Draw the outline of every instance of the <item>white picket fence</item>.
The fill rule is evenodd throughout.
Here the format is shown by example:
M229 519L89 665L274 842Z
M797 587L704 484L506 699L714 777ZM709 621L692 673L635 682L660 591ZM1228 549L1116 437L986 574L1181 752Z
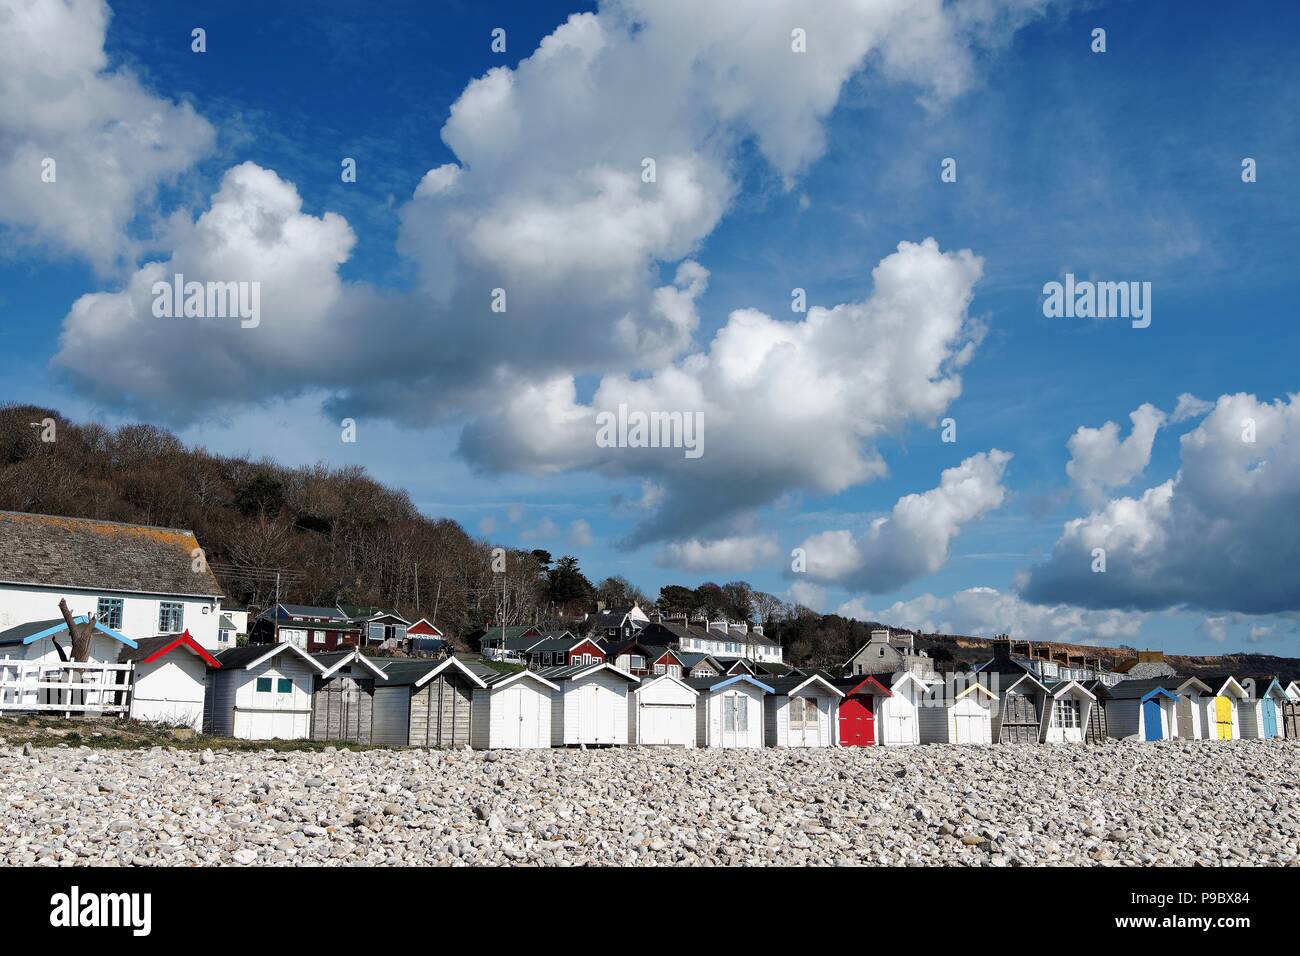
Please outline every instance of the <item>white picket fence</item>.
M0 660L0 714L20 712L43 712L62 713L66 716L79 715L125 716L129 713L133 663L51 662L16 660L6 657Z

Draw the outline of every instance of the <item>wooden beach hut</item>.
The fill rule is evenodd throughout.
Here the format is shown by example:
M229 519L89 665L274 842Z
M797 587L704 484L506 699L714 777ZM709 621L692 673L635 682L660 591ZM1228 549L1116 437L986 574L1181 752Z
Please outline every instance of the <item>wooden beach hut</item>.
M449 657L439 662L403 659L386 662L383 666L385 679L374 684L371 742L377 744L442 748L462 747L470 745L472 722L472 695L474 690L487 686L482 678L457 658Z
M676 675L664 673L659 676L647 676L634 688L629 704L629 742L640 746L671 746L696 747L696 710L699 692Z
M639 678L608 663L590 663L544 668L537 673L560 688L552 693L551 720L551 746L601 745L626 745L628 741L629 717L628 711L631 689L639 685Z
M345 650L314 655L326 670L314 677L312 729L312 740L371 743L374 687L376 683L388 680L384 670L356 647Z
M473 690L470 738L474 749L536 749L551 747L551 717L552 695L561 688L532 670L501 672L488 668L470 666L486 686Z
M783 747L828 747L838 745L838 725L837 712L845 694L827 678L819 674L806 675L798 672L787 676L762 678L773 692L764 698L765 720L765 741L768 746Z

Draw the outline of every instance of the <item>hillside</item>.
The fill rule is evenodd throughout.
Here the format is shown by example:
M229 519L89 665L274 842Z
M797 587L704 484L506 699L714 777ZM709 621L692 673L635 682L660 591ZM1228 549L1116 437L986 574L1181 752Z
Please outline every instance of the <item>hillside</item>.
M330 606L338 602L394 607L409 617L437 615L438 625L457 635L494 616L502 587L501 576L491 574L490 543L472 538L455 521L423 517L404 492L383 487L360 468L333 469L322 465L291 469L270 461L212 454L200 448L188 448L163 428L133 425L114 430L93 423L76 425L52 409L12 405L0 407L0 510L45 513L194 530L232 605L261 607L275 601L277 571L282 601ZM533 614L541 575L537 558L525 551L508 554L506 579L511 617ZM41 421L54 420L54 442L42 441Z

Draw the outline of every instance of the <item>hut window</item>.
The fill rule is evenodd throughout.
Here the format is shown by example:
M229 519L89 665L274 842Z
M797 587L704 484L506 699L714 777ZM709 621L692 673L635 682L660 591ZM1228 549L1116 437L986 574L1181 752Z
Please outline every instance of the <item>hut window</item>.
M293 683L291 679L281 677L278 679L277 692L281 694L291 694L293 690Z
M1058 727L1069 729L1075 729L1081 726L1080 700L1075 699L1065 699L1057 702L1054 717Z
M256 680L256 691L260 693L270 693L272 688L272 679L269 677L258 677Z

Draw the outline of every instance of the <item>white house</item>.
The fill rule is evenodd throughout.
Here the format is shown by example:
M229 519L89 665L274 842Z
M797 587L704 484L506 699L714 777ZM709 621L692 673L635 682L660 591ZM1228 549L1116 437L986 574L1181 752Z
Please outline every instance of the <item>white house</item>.
M551 741L553 746L580 745L626 745L628 741L628 708L631 689L639 684L638 677L607 663L550 666L537 671L540 675L560 688L552 694L551 720Z
M198 730L202 728L205 695L210 668L220 668L217 660L187 633L177 636L167 635L143 639L134 647L121 647L118 662L134 664L129 716L136 720L157 721Z
M764 746L764 696L774 692L771 686L748 674L691 679L688 684L699 692L696 714L697 742L699 746L730 748L760 748Z
M839 745L837 710L845 693L820 675L796 675L763 679L774 692L765 698L765 743L777 747L826 747Z
M696 743L696 710L699 692L687 684L677 675L666 673L659 676L645 676L634 690L629 705L629 743L645 746L671 746L694 747Z
M188 630L194 640L209 650L217 648L222 592L192 531L95 520L0 511L0 629L59 617L59 600L66 600L74 616L96 614L101 625L134 641L163 634L179 635Z
M473 668L486 686L473 689L470 745L476 749L536 749L551 747L551 717L552 695L560 690L560 686L530 670L502 673L485 668Z
M951 679L933 684L920 702L918 721L921 742L927 743L992 744L992 707L999 696L976 678L968 681Z
M220 669L211 671L204 711L204 729L210 734L247 739L306 739L310 735L312 712L313 678L327 669L303 650L289 643L252 645L225 650L216 655Z

